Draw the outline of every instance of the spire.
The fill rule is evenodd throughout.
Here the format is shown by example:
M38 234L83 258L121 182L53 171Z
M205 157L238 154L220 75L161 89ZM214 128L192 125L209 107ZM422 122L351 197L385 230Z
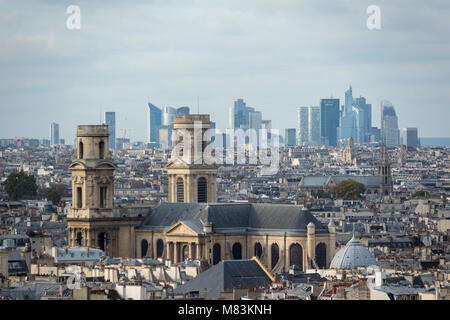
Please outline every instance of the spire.
M355 223L353 223L352 237L353 238L355 238Z

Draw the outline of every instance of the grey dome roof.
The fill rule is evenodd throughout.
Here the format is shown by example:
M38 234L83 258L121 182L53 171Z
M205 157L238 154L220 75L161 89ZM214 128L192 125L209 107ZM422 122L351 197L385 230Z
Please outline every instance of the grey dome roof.
M345 247L341 248L335 255L332 260L330 266L331 269L335 268L338 269L350 269L355 268L359 266L364 266L377 265L377 261L366 247L358 240L353 236L351 240L347 243Z

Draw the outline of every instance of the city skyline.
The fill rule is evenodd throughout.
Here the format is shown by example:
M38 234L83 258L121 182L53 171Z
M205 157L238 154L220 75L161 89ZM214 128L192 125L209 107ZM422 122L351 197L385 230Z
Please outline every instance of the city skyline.
M145 105L150 102L159 106L191 105L194 112L206 113L211 114L218 127L227 127L228 110L235 99L242 97L272 121L272 127L282 129L296 127L296 107L303 105L319 105L321 99L332 96L343 101L344 90L350 85L371 104L374 126L380 126L378 107L384 98L392 102L399 117L399 128L417 127L422 137L449 137L445 116L449 99L446 94L449 83L448 39L445 35L449 25L445 18L450 10L448 5L435 0L424 10L415 9L422 4L415 0L406 7L386 1L379 1L382 19L381 30L368 30L366 26L368 0L355 3L345 0L323 4L311 1L300 3L290 0L277 5L267 2L258 3L257 7L232 1L228 3L219 2L212 4L204 2L168 3L159 1L149 4L136 0L133 5L109 7L80 0L82 23L80 30L67 30L66 25L66 4L43 1L1 2L0 38L5 45L0 57L2 92L0 138L27 137L47 138L50 123L59 122L63 140L73 141L76 124L99 123L106 106L116 112L116 135L121 138L123 128L132 140L146 141ZM20 119L21 126L10 119ZM426 105L427 117L422 115Z

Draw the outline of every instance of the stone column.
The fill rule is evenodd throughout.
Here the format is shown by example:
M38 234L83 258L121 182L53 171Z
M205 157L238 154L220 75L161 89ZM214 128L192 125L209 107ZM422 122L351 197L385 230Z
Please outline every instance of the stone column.
M83 229L84 233L83 231L84 234L83 245L86 246L88 245L88 229L86 228Z
M69 246L74 246L75 244L75 232L74 228L70 228L69 233L69 242L68 240Z
M173 263L175 263L179 262L179 243L177 242L175 242L174 249L174 258Z
M195 243L190 243L189 246L189 259L194 260L195 258Z
M315 266L311 262L315 260L315 226L311 221L307 226L307 243L308 261L306 268L313 267Z

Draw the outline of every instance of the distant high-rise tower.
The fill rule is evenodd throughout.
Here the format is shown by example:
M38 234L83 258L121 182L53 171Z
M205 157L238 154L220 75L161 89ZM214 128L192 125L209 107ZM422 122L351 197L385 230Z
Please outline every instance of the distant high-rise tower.
M324 144L331 146L337 146L337 132L339 125L339 106L340 102L339 99L321 99L320 103L321 113L321 136L323 139Z
M320 145L321 129L320 108L321 107L315 106L309 106L308 109L308 140L309 144L314 145Z
M393 190L393 185L391 173L391 169L386 145L384 141L380 147L380 152L378 168L379 184L379 191L380 195L388 195L392 194Z
M150 143L159 142L159 127L161 126L162 122L162 110L154 105L150 103L148 103L147 116L147 142Z
M296 129L294 128L286 128L285 131L285 146L292 146L296 145Z
M59 131L59 124L55 123L52 123L51 126L51 144L54 145L58 145L60 144Z
M250 111L254 111L254 109L246 106L246 104L243 99L239 99L235 101L233 106L229 108L229 126L232 130L233 129L239 128L246 129L248 128L249 120L249 113Z
M354 110L353 105L352 86L345 92L345 103L343 112L341 117L339 126L340 130L339 139L342 141L348 140L352 136L354 141L359 142L357 138L357 133L356 126L357 128L356 114Z
M315 145L320 144L320 134L321 130L320 117L320 107L309 106L307 107L298 107L297 110L298 119L297 120L297 140L298 145Z
M183 106L177 109L176 110L176 114L190 114L190 108L187 106Z
M413 149L418 147L419 146L418 133L418 129L416 128L404 128L403 130L402 141L402 145L406 146L406 148L409 148Z
M307 144L308 140L309 123L308 118L309 118L308 107L298 107L297 110L297 144L299 145L303 145Z
M396 147L399 145L400 133L398 127L398 118L392 103L384 99L381 103L381 140L385 142L387 147Z
M363 115L363 117L358 119L357 128L357 134L359 139L360 139L359 143L366 142L370 142L370 133L372 126L372 105L367 103L365 97L360 97L355 99L355 106L357 110L361 110L364 111L358 115Z
M105 112L104 117L104 124L108 125L109 139L109 147L111 150L115 149L116 135L115 115L115 112Z
M174 115L176 114L176 109L172 107L168 106L166 106L162 108L162 125L165 126L169 126L173 124Z

